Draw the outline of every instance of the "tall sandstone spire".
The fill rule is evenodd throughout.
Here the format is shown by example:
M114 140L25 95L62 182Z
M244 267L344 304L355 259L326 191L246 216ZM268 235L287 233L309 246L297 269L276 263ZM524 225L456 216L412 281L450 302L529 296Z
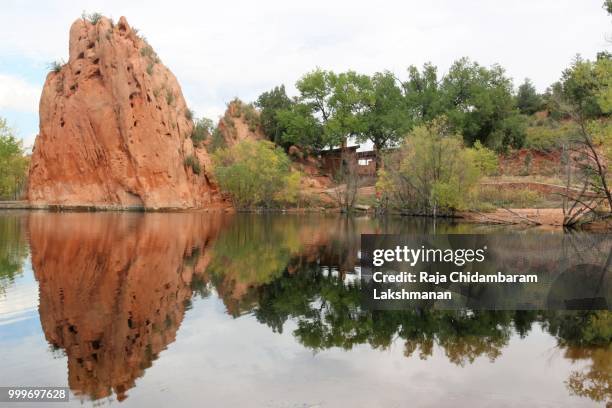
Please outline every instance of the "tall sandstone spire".
M94 22L79 18L71 25L68 62L47 75L40 102L40 131L35 143L29 173L28 200L34 205L91 206L114 208L143 207L149 209L176 208L219 208L225 204L210 177L210 159L205 147L195 148L190 138L193 124L179 85L174 75L162 64L150 45L131 28L123 16L117 24L103 17Z

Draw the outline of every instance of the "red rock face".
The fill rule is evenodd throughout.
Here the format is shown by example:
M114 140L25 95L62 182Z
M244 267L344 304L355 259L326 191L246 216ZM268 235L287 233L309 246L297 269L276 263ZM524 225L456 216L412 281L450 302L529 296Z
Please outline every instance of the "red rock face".
M83 19L74 22L70 30L69 61L59 71L48 73L40 101L40 132L35 141L29 174L28 199L32 204L78 206L168 208L207 208L224 206L217 188L209 179L208 154L204 148L194 148L190 137L193 127L180 87L175 77L161 62L151 47L131 29L123 16L116 25L102 17L95 25ZM201 162L201 171L196 175L192 167L184 163L191 155Z

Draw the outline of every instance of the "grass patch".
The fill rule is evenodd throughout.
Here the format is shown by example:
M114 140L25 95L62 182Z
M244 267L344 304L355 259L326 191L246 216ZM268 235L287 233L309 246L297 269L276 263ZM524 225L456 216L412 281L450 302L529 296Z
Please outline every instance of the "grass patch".
M184 113L186 119L190 121L192 121L194 117L193 111L187 108Z
M146 44L145 46L140 49L140 55L144 57L149 59L150 63L155 64L159 63L160 61L159 57L150 45Z
M96 12L90 13L86 13L84 10L81 16L83 18L82 19L89 22L94 25L96 25L101 19L103 17L101 13Z
M173 105L175 99L174 95L170 89L166 90L166 101L169 106Z
M197 157L196 157L192 155L188 155L184 160L184 165L187 167L191 167L192 170L194 174L198 174L199 175L201 171L201 165Z
M48 66L51 71L55 73L59 73L61 70L61 69L65 64L66 63L62 60L55 60L55 61L50 62Z
M560 206L560 199L551 199L544 194L539 192L527 189L515 189L505 188L494 185L480 185L477 189L475 200L473 207L480 210L499 208L556 208Z

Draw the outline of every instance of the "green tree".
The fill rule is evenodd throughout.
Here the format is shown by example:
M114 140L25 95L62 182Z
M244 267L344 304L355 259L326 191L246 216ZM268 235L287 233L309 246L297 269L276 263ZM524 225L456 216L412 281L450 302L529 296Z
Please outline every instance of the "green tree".
M603 57L596 61L584 60L579 56L577 56L570 67L563 72L559 87L557 90L557 101L567 111L571 110L585 119L596 118L610 113L612 109L612 62L609 58Z
M288 147L286 142L285 144L281 136L286 132L286 128L279 119L278 114L281 111L290 111L294 103L287 95L285 89L284 85L280 85L267 92L262 93L254 104L260 109L260 118L263 130L268 139L277 144L282 144Z
M389 72L377 73L371 78L372 96L369 103L365 108L361 116L363 123L362 131L357 136L357 141L362 142L369 140L373 143L374 147L377 151L381 151L385 148L397 144L412 126L412 121L406 105L402 90L398 85L394 75ZM380 164L380 155L377 155L377 169Z
M414 119L420 123L425 123L430 121L444 113L445 109L437 73L437 69L432 63L425 63L421 72L414 66L409 66L408 71L409 79L403 85L406 100L408 108Z
M374 98L371 81L369 77L352 71L348 71L340 74L329 73L328 77L331 94L329 100L329 105L331 114L326 121L324 129L324 134L329 146L345 145L348 137L353 137L365 131L366 125L363 115L368 106L374 103Z
M291 167L289 158L281 148L275 147L273 143L266 141L255 141L245 140L231 147L219 149L213 154L214 174L222 190L230 194L236 208L247 208L259 205L270 207L275 203L293 203L297 198L300 178Z
M566 117L566 113L559 107L559 102L562 98L563 91L562 90L562 85L560 81L556 81L551 85L547 88L543 96L543 102L544 108L549 114L550 118L557 121L562 119Z
M508 146L519 147L523 144L525 134L524 121L519 115L513 95L513 87L511 79L506 76L504 70L498 65L486 68L463 57L452 65L447 75L443 78L441 86L446 113L450 123L459 134L463 135L464 140L470 145L479 140L486 146L499 150L504 149Z
M573 176L583 187L580 197L567 197L571 200L568 206L564 200L564 225L571 226L586 219L605 211L609 217L612 212L612 188L610 180L611 173L606 164L612 157L612 128L607 121L598 120L612 113L612 60L604 56L595 61L584 60L577 56L570 67L564 72L554 101L562 112L576 123L576 132L570 139L570 149L574 152L573 165L575 171ZM572 172L568 172L568 183L577 183L572 178ZM588 191L596 193L596 197L588 197L583 194ZM602 202L607 205L600 209Z
M474 156L482 154L465 148L461 136L452 132L444 118L439 118L428 124L417 127L407 136L399 150L390 154L388 164L380 176L378 186L389 190L382 193L394 198L394 204L402 210L411 213L447 213L466 208L481 174L479 164L483 162L474 160ZM488 159L483 167L489 168Z
M315 117L313 107L302 103L297 103L287 109L279 110L276 115L279 122L279 126L283 129L281 136L281 144L286 146L294 144L302 147L306 150L312 149L317 150L323 149L326 143L323 137L323 126L319 120Z
M5 199L17 199L21 189L25 183L29 160L24 153L21 141L17 140L12 130L7 124L5 119L0 118L0 196Z
M531 81L527 77L524 82L519 86L516 97L516 103L519 110L522 114L530 115L542 109L542 100Z
M282 137L284 143L301 144L306 139L315 147L345 145L347 138L364 132L365 126L362 114L373 99L369 77L350 71L338 74L333 72L317 69L303 76L295 85L300 94L296 106L279 114L280 122L286 129Z

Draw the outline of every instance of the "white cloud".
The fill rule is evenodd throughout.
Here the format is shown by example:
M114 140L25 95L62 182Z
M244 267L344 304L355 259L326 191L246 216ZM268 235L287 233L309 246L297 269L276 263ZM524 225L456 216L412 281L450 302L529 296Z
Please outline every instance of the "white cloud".
M25 0L3 3L3 23L0 27L0 37L10 40L0 42L0 60L7 56L35 60L41 66L49 61L67 56L68 27L84 10L97 11L116 18L124 14L132 25L139 28L180 81L185 95L198 115L216 116L223 112L226 102L235 96L250 100L275 85L284 83L290 91L299 76L316 67L339 70L352 69L368 73L388 68L402 76L407 66L432 61L443 73L456 58L467 56L486 65L500 63L517 82L529 76L541 92L557 78L577 52L592 59L596 52L606 47L605 34L611 31L610 20L601 6L602 0L555 0L492 2L484 0L378 1L312 0L305 2L235 0L231 2L211 2L175 0L169 5L165 0L130 1L120 0L87 0L80 2L61 0L50 2Z
M21 78L0 73L0 109L14 110L24 112L37 112L41 89L32 85Z

